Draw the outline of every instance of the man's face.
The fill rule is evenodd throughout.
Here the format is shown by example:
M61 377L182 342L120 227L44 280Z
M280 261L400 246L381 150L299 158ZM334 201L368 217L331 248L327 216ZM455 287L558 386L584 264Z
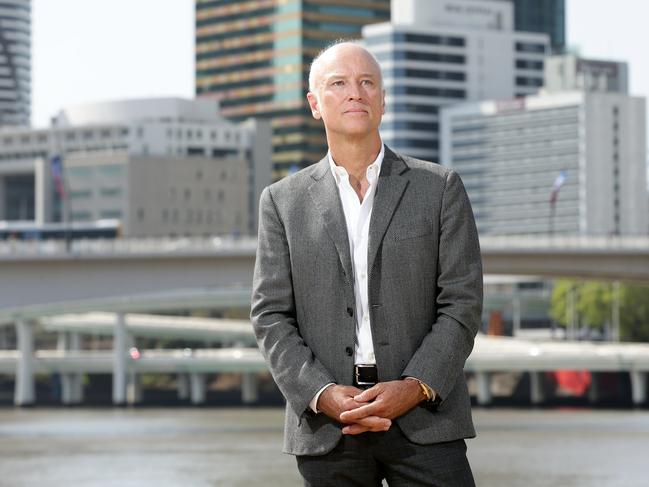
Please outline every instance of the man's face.
M314 118L323 120L328 134L337 134L351 136L362 136L378 130L384 110L384 91L382 87L379 67L369 53L359 46L351 44L343 44L334 47L327 51L320 60L315 79L316 93L309 92L307 96Z

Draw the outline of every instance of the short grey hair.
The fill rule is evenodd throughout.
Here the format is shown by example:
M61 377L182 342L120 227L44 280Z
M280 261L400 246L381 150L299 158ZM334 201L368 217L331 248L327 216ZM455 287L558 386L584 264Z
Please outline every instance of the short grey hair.
M325 47L316 55L311 63L308 77L309 91L317 95L316 77L321 58L332 48L342 44L353 44L365 48L365 47L360 39L344 39L340 38L332 42ZM375 55L368 50L366 50L379 67L380 83L383 87L383 80L380 65Z

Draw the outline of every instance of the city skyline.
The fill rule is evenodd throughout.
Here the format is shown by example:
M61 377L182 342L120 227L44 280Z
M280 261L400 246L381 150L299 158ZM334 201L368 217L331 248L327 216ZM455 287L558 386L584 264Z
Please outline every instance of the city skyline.
M82 103L152 96L194 97L194 2L189 0L160 3L152 0L141 0L136 3L118 0L106 4L79 0L59 0L56 4L42 0L32 0L33 53L32 90L32 124L36 127L47 126L51 117L63 107ZM569 48L577 48L583 57L628 61L630 66L630 92L635 95L649 97L649 68L640 43L636 42L643 32L645 13L649 13L649 5L641 5L631 0L621 0L615 4L618 14L606 34L602 35L602 25L613 18L605 8L613 4L604 0L568 0L567 5L567 36ZM142 19L155 9L155 21L143 25ZM130 12L130 16L121 15L125 10ZM148 35L142 36L143 27ZM587 17L588 22L578 20Z

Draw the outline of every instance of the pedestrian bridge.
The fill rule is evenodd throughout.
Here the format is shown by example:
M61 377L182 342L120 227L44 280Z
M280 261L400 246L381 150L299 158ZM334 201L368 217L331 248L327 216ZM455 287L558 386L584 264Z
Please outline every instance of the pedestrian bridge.
M256 239L213 238L209 239L134 239L98 241L74 241L68 250L63 242L0 242L0 322L28 316L63 313L72 307L75 311L109 310L116 311L135 311L149 309L148 304L159 310L167 304L182 305L183 299L188 307L210 301L218 303L224 293L239 303L249 300L256 247ZM484 273L649 282L649 238L549 237L482 237L481 242Z

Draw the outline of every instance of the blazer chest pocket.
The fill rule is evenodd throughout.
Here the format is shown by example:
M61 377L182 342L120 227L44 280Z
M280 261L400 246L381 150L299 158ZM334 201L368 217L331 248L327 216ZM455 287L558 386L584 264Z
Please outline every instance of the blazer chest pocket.
M401 223L393 228L391 232L391 240L396 241L400 241L418 238L428 236L433 233L433 228L431 223L423 219L418 219L406 224Z

